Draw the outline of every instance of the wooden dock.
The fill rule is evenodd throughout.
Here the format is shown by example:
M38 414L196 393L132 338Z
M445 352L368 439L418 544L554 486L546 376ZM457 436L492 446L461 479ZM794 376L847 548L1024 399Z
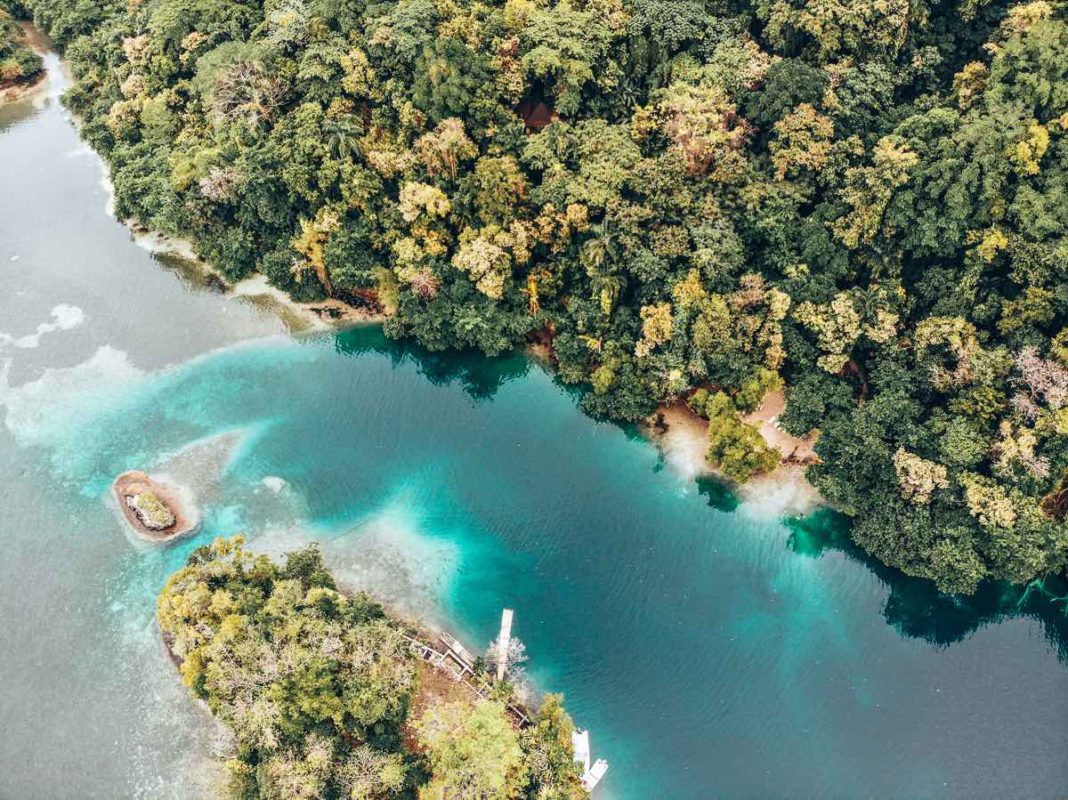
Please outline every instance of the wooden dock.
M492 684L484 677L475 671L475 659L459 641L447 633L441 633L439 637L444 647L439 648L408 635L404 637L423 661L448 674L455 680L463 683L479 698L488 699L492 692ZM523 708L509 702L507 709L519 727L524 728L531 726L532 722Z
M440 646L422 641L414 636L402 634L422 660L467 686L478 698L485 699L492 698L494 683L500 683L505 672L502 667L507 657L513 614L511 610L505 608L502 618L501 634L497 642L498 671L496 681L492 682L484 671L476 669L477 659L454 637L444 632L438 634ZM603 759L591 760L589 731L576 729L572 733L572 744L575 761L580 765L582 786L589 792L593 792L608 770L608 763ZM508 702L507 709L516 727L522 730L533 725L524 708Z

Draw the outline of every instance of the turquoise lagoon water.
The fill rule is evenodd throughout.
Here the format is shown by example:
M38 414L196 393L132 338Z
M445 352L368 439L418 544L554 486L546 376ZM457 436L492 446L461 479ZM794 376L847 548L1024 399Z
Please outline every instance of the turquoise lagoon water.
M582 416L573 395L525 356L435 355L387 341L377 328L293 336L274 316L245 300L215 294L154 258L108 215L99 167L53 100L0 110L0 484L4 498L0 530L0 798L204 797L219 730L181 688L152 623L154 598L168 573L211 536L245 532L253 548L275 553L315 540L345 585L372 590L397 609L447 627L476 649L493 638L502 606L513 607L537 686L564 693L573 716L591 732L595 754L612 762L601 798L812 797L1059 797L1068 783L1068 679L1064 607L1005 586L990 586L967 602L937 596L927 585L872 564L849 546L843 520L825 512L792 521L736 500L718 485L677 474L653 445L631 431ZM132 467L158 470L192 487L203 510L202 532L168 548L131 540L107 496L114 474Z

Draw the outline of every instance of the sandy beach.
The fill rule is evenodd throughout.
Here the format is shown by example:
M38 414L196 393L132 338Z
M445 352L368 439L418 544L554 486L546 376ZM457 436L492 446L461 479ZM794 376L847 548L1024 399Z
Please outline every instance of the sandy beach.
M47 69L43 69L31 80L0 84L0 104L30 101L35 100L44 94L49 84L49 74ZM28 23L20 22L19 26L23 32L23 43L38 54L43 56L48 50L50 46L46 37L37 29Z
M182 238L170 236L148 229L136 220L121 220L130 230L136 243L150 252L171 258L185 277L198 284L211 285L232 296L242 298L279 317L290 331L295 332L334 330L364 324L378 324L386 318L385 314L355 307L335 298L312 302L301 302L294 300L285 292L271 284L265 275L258 273L232 284L208 262L197 255L191 242ZM105 183L111 194L110 177L106 176ZM113 208L109 203L108 212L114 217Z
M42 71L33 80L25 82L11 83L0 86L0 103L8 103L32 100L44 91L48 83L46 71Z
M775 421L785 407L785 395L780 391L768 395L761 407L743 417L744 421L757 427L764 439L783 454L781 463L773 472L755 476L746 484L732 485L732 489L749 507L769 514L804 514L826 503L804 475L805 466L818 458L813 449L815 438L794 437L779 428ZM704 458L708 445L708 422L691 411L685 403L679 402L660 408L642 427L660 449L668 465L687 480L710 475L728 481ZM659 415L667 429L658 428L655 423Z

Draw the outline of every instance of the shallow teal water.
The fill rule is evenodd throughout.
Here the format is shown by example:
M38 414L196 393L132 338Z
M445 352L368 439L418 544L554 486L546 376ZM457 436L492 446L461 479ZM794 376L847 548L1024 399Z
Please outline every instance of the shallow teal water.
M0 334L0 410L0 480L6 505L0 519L0 717L0 797L199 797L215 729L181 689L151 624L154 598L167 574L212 535L245 532L255 548L277 553L315 539L344 584L373 590L399 610L444 624L475 649L494 636L501 606L513 607L537 685L560 692L611 768L599 797L611 798L798 797L1058 797L1068 779L1068 683L1063 606L996 585L966 603L938 597L926 585L871 564L850 548L840 520L826 513L788 522L732 499L722 488L676 475L650 443L623 429L583 417L570 393L525 357L436 356L386 341L373 327L334 335L292 337L272 318L240 301L203 292L160 266L104 214L98 167L55 104L0 117L0 160L7 183L0 193ZM203 532L166 549L130 540L107 498L113 475L132 466L162 471L191 486L203 507ZM83 321L42 332L34 348L10 344L48 321L59 302L80 308ZM286 481L278 493L262 481L269 476Z
M517 633L527 643L538 685L565 691L574 715L593 730L595 748L613 762L606 797L976 795L999 776L1052 792L1064 741L1064 672L1035 623L1019 620L990 627L945 650L931 645L938 628L911 639L901 630L933 619L955 636L947 608L929 608L922 584L895 580L902 617L884 618L886 589L872 571L832 550L833 519L792 527L741 506L729 513L710 506L708 496L661 466L656 449L614 426L595 423L576 412L573 399L521 356L488 363L475 358L421 362L367 328L325 338L266 340L224 349L157 373L121 375L43 401L50 412L34 425L23 421L19 389L7 401L16 443L47 456L47 476L70 507L98 513L112 477L126 468L156 464L197 488L205 500L205 533L164 551L130 544L113 575L122 614L141 615L150 605L164 575L210 535L247 532L254 545L275 552L307 539L318 539L344 582L377 590L402 609L447 622L477 648L490 641L502 605L517 609ZM267 475L287 481L277 495L261 483ZM114 522L94 534L114 540L122 528Z

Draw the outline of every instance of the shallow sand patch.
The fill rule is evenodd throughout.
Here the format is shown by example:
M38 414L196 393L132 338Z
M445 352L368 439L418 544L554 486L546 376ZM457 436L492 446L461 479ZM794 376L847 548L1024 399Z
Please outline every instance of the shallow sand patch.
M667 463L675 472L688 479L694 479L701 476L716 474L712 466L707 462L705 455L708 448L708 422L694 413L682 402L659 408L651 421L644 427L651 439L658 445Z
M778 517L790 515L804 515L820 506L827 505L825 500L805 476L805 468L796 464L782 464L774 472L755 476L747 483L733 488L747 509L762 517Z
M292 299L289 295L271 284L265 275L258 273L233 285L231 291L232 295L267 300L278 306L301 316L313 327L324 329L380 323L386 319L386 314L352 306L336 298L330 298L314 302L299 302Z
M762 515L803 514L826 502L804 476L804 467L812 460L803 460L803 455L810 454L812 459L816 458L812 446L814 438L799 439L778 428L774 422L785 407L785 399L781 391L768 396L761 408L742 418L748 423L755 425L768 443L783 453L782 463L773 472L755 476L745 484L733 484L705 459L708 443L708 421L693 412L685 403L679 402L659 408L655 414L643 424L643 430L660 449L666 462L676 473L689 480L704 476L711 476L730 484L732 489L745 504Z
M42 337L53 332L70 330L79 326L84 323L86 316L80 307L62 303L51 309L51 321L40 323L33 334L17 336L0 331L0 347L6 344L12 344L15 348L26 349L38 348Z
M185 278L196 285L216 289L221 293L240 298L279 318L291 332L324 331L364 324L375 324L383 321L387 315L350 305L336 298L329 298L315 302L300 302L293 299L285 292L271 284L265 275L258 272L234 284L229 283L209 262L199 257L190 241L150 230L135 220L122 220L132 232L135 243L157 256L166 256L173 260ZM113 207L113 199L108 208Z
M43 70L31 80L0 86L0 104L31 101L42 94L48 85L47 72Z

